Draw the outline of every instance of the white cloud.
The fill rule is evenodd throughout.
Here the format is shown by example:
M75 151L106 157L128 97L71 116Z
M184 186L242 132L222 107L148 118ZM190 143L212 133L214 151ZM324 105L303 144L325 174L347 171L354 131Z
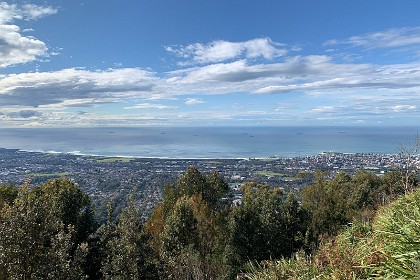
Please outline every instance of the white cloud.
M284 63L261 64L250 64L243 60L222 64L214 64L201 67L196 67L173 72L169 73L172 77L166 81L174 85L182 85L184 89L194 85L203 85L203 89L198 92L205 91L215 93L224 91L239 92L243 91L263 93L265 91L259 88L269 89L271 87L275 88L279 92L283 91L283 87L287 87L285 91L291 91L291 88L300 87L302 83L309 82L313 80L322 82L326 79L333 79L334 76L341 75L348 78L354 75L366 75L371 71L375 70L374 66L365 64L338 64L331 61L329 57L325 56L309 56L305 57L294 57L287 59ZM194 89L198 91L198 87Z
M418 93L420 88L420 64L392 65L381 66L362 64L346 64L334 63L328 56L291 57L283 63L261 64L250 65L244 61L195 67L167 73L168 77L159 77L155 72L135 68L111 69L100 71L91 71L84 69L66 69L54 72L46 72L0 75L0 106L16 106L41 107L49 109L71 107L91 107L106 103L125 103L140 99L145 100L173 100L183 96L205 94L255 93L287 93L297 91L321 95L343 92L350 90L357 92L362 90L401 91L409 88ZM196 96L185 99L185 104L192 105L203 101ZM147 104L140 105L145 109Z
M32 4L25 4L27 5L23 5L20 9L20 12L25 20L36 20L49 15L56 14L58 10L54 8L49 6L45 7L46 6L40 6Z
M143 103L128 107L125 107L125 109L153 109L166 110L170 110L177 109L177 107L173 106L169 106L160 104L144 103Z
M192 105L201 104L205 102L201 100L196 98L187 98L185 102L186 105Z
M6 2L0 2L0 24L10 23L16 20L25 20L27 21L32 20L36 20L49 15L55 14L59 11L53 7L47 6L40 6L32 4L26 4L21 6L14 4L9 4Z
M358 36L353 36L346 40L341 40L333 39L326 42L325 45L349 44L352 45L369 49L380 48L390 48L407 46L416 45L420 45L420 27L414 27L410 28L406 27L407 28L399 28L391 29L379 32L370 33Z
M4 68L9 66L33 61L40 57L47 55L47 47L45 43L31 36L22 36L21 33L28 31L32 31L32 29L26 29L22 32L18 26L11 23L17 20L35 20L51 14L55 14L57 10L51 7L46 7L29 4L21 6L17 6L16 4L9 4L5 2L0 2L0 68Z
M37 57L46 55L47 47L44 42L40 41L35 38L27 36L27 37L21 35L19 27L15 25L0 25L0 68L4 68L12 65L29 62L35 60Z
M333 91L337 91L351 89L398 89L415 88L420 87L420 64L392 65L379 66L375 65L345 64L337 64L328 62L318 64L318 66L308 66L307 71L302 71L301 73L312 71L312 75L303 76L302 74L298 75L304 78L296 82L290 82L277 85L272 85L260 88L255 92L260 93L286 93L296 91L303 91L307 92L324 90Z
M250 40L243 42L232 42L220 40L218 41L214 41L206 45L200 43L184 46L175 46L165 47L166 51L173 53L179 57L184 59L191 60L180 64L186 65L192 62L202 64L216 63L241 58L253 59L261 57L268 60L272 60L273 58L285 55L287 51L283 48L283 44L276 43L268 38L259 38Z
M392 110L395 112L404 112L413 111L417 109L417 106L415 105L394 105L396 106L392 106Z
M136 98L149 97L155 85L155 80L154 73L144 70L133 68L126 69L111 69L103 71L89 71L81 69L66 69L55 72L42 72L6 75L0 77L0 106L28 106L35 107L54 104L59 105L75 106L80 105L80 107L92 106L96 104L109 103L113 103L121 99L134 97Z
M317 113L329 113L336 112L337 108L336 108L332 106L320 106L322 107L318 107L311 110L312 112Z

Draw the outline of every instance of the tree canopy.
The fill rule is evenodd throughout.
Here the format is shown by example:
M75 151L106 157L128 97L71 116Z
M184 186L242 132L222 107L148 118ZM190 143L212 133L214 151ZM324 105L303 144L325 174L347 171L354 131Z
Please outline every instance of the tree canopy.
M320 247L320 257L336 245L325 247L325 240L333 238L353 223L371 223L377 210L406 192L404 173L392 172L380 177L366 171L361 171L352 176L341 172L332 178L321 172L314 174L314 181L299 192L284 193L283 188L248 182L241 187L242 196L239 203L232 203L230 187L217 172L205 174L190 166L173 185L169 184L165 187L163 198L145 222L142 214L132 195L128 196L124 205L118 205L122 210L116 218L113 211L116 205L109 203L107 221L101 225L97 220L94 208L89 198L76 183L65 178L51 180L39 186L0 186L0 279L220 279L235 279L239 273L247 272L250 265L262 264L270 260L283 260L279 263L284 266L286 260L295 261L297 252L315 254ZM417 184L414 177L410 183ZM399 231L394 225L392 231Z

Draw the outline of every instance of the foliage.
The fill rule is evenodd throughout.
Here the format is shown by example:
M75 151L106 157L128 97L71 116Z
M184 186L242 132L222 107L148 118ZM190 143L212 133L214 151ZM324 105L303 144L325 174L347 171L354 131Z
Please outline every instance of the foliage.
M167 220L163 231L161 240L162 244L162 255L169 258L174 255L182 249L186 247L190 247L196 250L199 250L199 244L198 221L194 214L191 203L191 201L186 198L182 198L177 201L173 210Z
M218 173L203 174L194 167L189 167L179 178L176 183L165 187L163 201L157 205L148 220L144 224L131 194L126 206L108 203L108 220L98 228L93 207L87 195L74 183L66 179L51 180L38 187L0 186L0 279L233 279L238 277L249 279L395 279L420 278L420 190L398 199L396 198L414 188L416 180L399 171L380 177L365 171L360 171L353 176L341 173L329 180L321 171L314 175L314 182L302 190L299 202L297 193L291 192L286 196L281 189L247 182L243 187L241 203L232 206L228 186ZM122 210L115 214L116 207Z
M263 260L276 259L282 257L290 257L290 255L298 250L304 245L306 232L305 215L304 211L300 207L295 195L291 194L285 200L280 189L273 189L263 185L251 184L244 185L244 195L241 205L237 206L231 211L229 223L230 227L230 238L227 250L228 257L233 268L240 269L249 260L258 262Z
M146 230L151 234L151 242L156 254L159 255L164 266L167 278L180 279L198 279L195 277L205 277L202 279L216 279L226 271L223 255L227 240L223 238L226 233L226 212L228 205L224 203L223 199L229 189L227 185L216 172L205 176L194 167L190 167L178 179L175 186L166 186L162 203L157 206L146 224Z
M196 167L190 166L178 179L175 186L167 185L164 190L163 207L163 216L168 216L177 200L182 197L190 197L196 195L201 195L204 201L214 210L222 208L223 204L222 198L228 193L229 189L228 184L221 178L217 172L211 173L207 176L198 171Z
M0 216L0 269L3 275L11 279L58 279L74 279L83 277L84 259L87 253L87 244L79 241L78 237L88 235L90 229L81 226L89 223L94 218L87 215L85 211L89 206L89 200L75 206L68 202L78 201L78 188L68 180L62 179L31 189L27 186L21 187L12 205L7 204L1 209ZM75 225L69 222L76 221Z
M18 188L8 185L0 185L0 208L1 210L6 203L10 205L14 203L12 202L16 199L18 192Z
M251 280L284 280L293 279L300 280L313 279L317 278L320 274L318 268L312 261L309 256L308 258L303 251L299 251L290 258L282 258L278 260L270 261L264 261L260 263L249 263L247 270L248 272L244 273L244 277L243 278Z
M374 224L375 231L377 232L377 242L383 256L386 260L383 265L379 269L380 274L384 275L389 279L418 279L420 276L420 190L400 198L389 206L382 209Z
M255 280L264 279L358 279L367 279L375 276L376 264L382 262L382 257L379 251L375 248L373 231L370 224L362 222L353 225L347 228L341 233L335 237L326 239L322 241L319 251L312 257L307 255L302 251L299 252L290 259L282 259L274 261L264 261L261 265L251 266L246 278Z
M43 199L47 200L49 205L51 206L58 218L66 227L70 225L74 226L76 242L80 242L85 239L96 230L97 226L94 216L94 212L92 204L87 194L82 191L77 185L69 180L62 178L63 179L51 180L42 185L39 190L41 191Z
M303 189L301 193L302 199L302 207L311 214L310 223L310 229L314 236L318 236L323 234L334 235L342 228L342 226L350 222L349 211L351 209L348 204L348 199L350 191L350 187L348 186L351 180L351 177L344 173L340 173L332 181L326 181L321 173L317 174L315 183Z
M321 244L315 255L311 257L303 255L288 259L283 259L275 261L267 261L251 266L246 277L250 279L369 279L418 279L420 275L420 189L413 193L401 197L392 203L382 207L374 218L372 224L368 221L355 221L336 236L323 238Z
M382 177L373 174L366 171L359 171L352 177L344 173L340 173L330 180L325 179L324 174L320 173L316 174L314 183L306 187L301 191L302 201L302 207L310 214L310 226L311 234L316 243L317 238L324 235L334 236L347 225L355 219L361 219L365 221L370 221L379 207L388 203L400 195L404 194L404 189L398 185L402 178L402 174L397 172L391 172Z
M106 251L101 270L103 274L103 279L157 279L158 275L156 266L154 260L153 252L149 246L148 235L142 229L142 225L139 219L140 215L134 205L133 201L130 200L128 206L122 211L116 224L114 225L109 223L103 230L104 245Z

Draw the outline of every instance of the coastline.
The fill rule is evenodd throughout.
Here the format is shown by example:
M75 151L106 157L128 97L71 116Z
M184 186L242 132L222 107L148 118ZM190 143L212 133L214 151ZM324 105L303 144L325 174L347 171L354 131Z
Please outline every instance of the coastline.
M0 147L0 150L15 151L21 153L35 153L47 155L49 154L54 155L64 155L77 156L91 158L103 158L101 159L109 158L122 159L155 160L198 160L196 161L205 160L239 160L249 160L272 161L286 159L296 159L309 158L319 156L341 156L339 155L348 156L398 156L399 153L368 153L347 152L325 151L310 155L306 155L296 156L292 157L288 156L283 157L279 156L257 157L190 157L151 157L135 156L125 155L91 154L83 153L79 151L68 152L35 150L31 150L12 148L8 148Z

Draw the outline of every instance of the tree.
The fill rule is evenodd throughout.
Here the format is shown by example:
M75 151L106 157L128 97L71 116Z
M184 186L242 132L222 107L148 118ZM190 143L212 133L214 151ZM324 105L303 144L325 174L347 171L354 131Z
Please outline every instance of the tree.
M18 188L14 186L8 185L0 185L0 209L3 208L3 207L6 203L10 205L13 204L13 203L17 196L18 192Z
M180 258L180 253L184 252L187 250L194 255L199 254L199 237L198 222L194 214L190 201L186 198L181 198L176 203L171 214L166 221L164 229L161 236L161 257L165 265L165 269L169 277L176 278L184 268L183 266L180 267L178 262Z
M74 226L76 242L80 242L87 239L86 238L91 234L95 232L97 225L92 204L87 194L82 191L75 183L65 178L51 180L42 185L39 190L42 194L43 199L47 200L51 208L51 210L64 225L66 227L70 225Z
M222 199L229 190L228 186L216 172L204 176L194 167L189 167L179 178L174 186L168 184L165 188L163 201L155 209L146 223L145 229L151 236L151 243L154 250L161 258L166 271L166 277L171 277L175 279L197 279L201 277L205 279L215 279L226 272L223 256L227 241L226 237L227 227L226 218L228 209L227 204Z
M212 172L206 176L207 186L204 193L203 194L203 198L211 207L221 209L225 206L226 206L226 203L223 203L223 200L227 194L230 190L228 185L221 177L218 172Z
M351 180L352 188L351 192L350 203L356 211L367 208L372 209L376 209L380 205L382 180L376 175L366 171L358 171Z
M164 210L165 214L170 211L171 205L172 207L178 198L185 197L190 197L196 195L201 195L203 199L208 205L214 209L223 206L222 199L229 191L228 185L220 176L217 172L213 172L207 175L202 174L196 167L190 165L186 170L179 178L174 186L169 185L165 187L164 198L164 203L170 205L166 205Z
M382 179L381 194L381 204L384 205L389 203L405 193L405 191L404 187L401 183L401 173L396 171L391 171L393 172L387 172Z
M283 256L288 257L301 249L306 247L308 242L307 238L308 230L308 213L301 207L297 197L294 192L290 192L287 197L287 198L282 204L282 225L284 234L283 235L281 245L282 243L281 254Z
M158 279L158 274L157 267L154 259L154 255L149 243L149 236L142 230L142 225L139 219L140 215L138 211L135 207L132 199L130 199L127 207L123 209L119 217L115 226L109 224L105 229L105 240L104 244L106 251L105 259L101 269L105 279Z
M203 194L208 193L208 183L205 176L200 172L199 172L197 168L193 166L189 166L186 170L178 179L176 183L176 193L177 199L184 196L189 197L193 195L202 194L204 199L204 197L207 197Z
M85 242L75 242L77 234L72 224L65 224L53 198L40 187L29 188L28 186L24 186L19 189L17 196L12 205L7 204L1 209L0 216L0 266L2 274L11 279L58 279L80 279L84 276L83 268L84 258L88 249ZM60 188L62 184L55 184L55 187ZM65 197L71 201L73 197Z
M288 257L303 245L305 237L306 229L304 222L305 217L295 196L290 194L285 201L281 189L260 185L253 183L248 183L243 187L244 193L241 204L232 209L229 222L230 228L230 239L227 253L234 272L235 273L248 261L260 261L274 258Z
M351 221L350 213L351 213L348 203L348 198L351 192L351 187L350 185L351 177L344 173L337 174L334 179L330 181L325 180L322 173L317 173L315 176L315 181L313 184L306 187L301 191L303 209L309 213L310 217L310 227L312 234L316 237L323 234L332 235L336 234L343 226Z
M399 155L400 157L400 168L399 170L401 178L400 182L404 190L405 194L406 194L414 190L417 185L417 173L420 168L416 161L416 157L420 150L420 137L417 135L414 145L411 147L407 147L401 146Z
M200 228L204 243L210 242L211 238L205 236L204 232L210 232L214 233L214 229L220 229L224 223L222 221L226 215L226 210L228 205L223 202L223 198L229 190L228 186L219 175L216 171L206 176L202 174L194 167L188 167L186 171L180 176L175 185L167 185L164 190L163 201L157 205L146 223L146 230L151 234L153 246L158 253L160 254L162 236L163 232L178 214L174 214L175 206L182 201L187 204L189 208L194 209L192 215L200 221Z

